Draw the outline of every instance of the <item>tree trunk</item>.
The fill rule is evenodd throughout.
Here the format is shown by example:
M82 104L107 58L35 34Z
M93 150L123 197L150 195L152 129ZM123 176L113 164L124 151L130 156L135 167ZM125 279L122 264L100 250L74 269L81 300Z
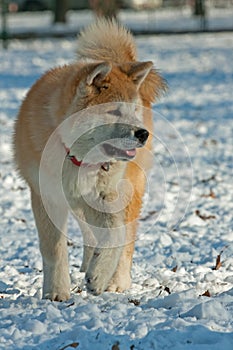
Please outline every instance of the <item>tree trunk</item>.
M89 0L90 6L93 10L94 12L97 17L103 17L112 19L113 18L117 18L118 11L120 6L120 0Z
M194 15L201 16L205 16L205 7L204 0L195 0L194 11Z
M55 0L54 3L55 4L54 11L54 23L66 23L66 13L68 9L69 0Z

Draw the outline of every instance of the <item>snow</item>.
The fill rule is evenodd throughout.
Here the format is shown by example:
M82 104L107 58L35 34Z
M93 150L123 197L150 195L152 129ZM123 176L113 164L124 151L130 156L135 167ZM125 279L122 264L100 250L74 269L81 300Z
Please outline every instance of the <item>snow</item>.
M203 26L203 20L198 16L193 16L193 11L190 5L167 8L158 8L154 10L146 10L137 12L130 10L120 10L118 16L121 22L125 24L131 29L137 32L151 31L158 32L167 32L200 31ZM92 11L86 10L82 11L68 11L67 16L67 22L65 25L60 23L53 25L53 13L49 11L45 11L41 17L36 13L10 13L7 17L7 25L9 36L28 36L28 32L35 36L52 35L58 36L66 34L75 36L78 31L93 21L94 17ZM232 30L233 26L233 5L218 8L214 7L212 2L206 2L206 17L204 29L208 31L219 30ZM0 16L0 26L2 20Z
M168 93L154 108L155 127L154 144L154 165L148 180L147 192L138 235L132 270L133 284L131 289L123 294L108 293L95 297L87 292L83 283L83 274L79 272L82 252L82 239L77 225L70 219L69 226L70 269L72 282L72 295L70 301L59 303L41 300L42 267L35 227L30 207L29 192L24 182L18 178L12 162L11 139L14 120L21 102L27 90L42 73L51 67L69 62L75 58L75 39L12 41L8 51L0 51L0 135L0 199L0 349L51 349L55 350L68 349L125 349L146 350L155 349L198 350L233 349L233 326L232 322L233 306L233 201L232 181L233 169L233 102L232 98L233 70L233 38L231 33L189 35L136 37L140 59L153 60L167 80L170 88Z

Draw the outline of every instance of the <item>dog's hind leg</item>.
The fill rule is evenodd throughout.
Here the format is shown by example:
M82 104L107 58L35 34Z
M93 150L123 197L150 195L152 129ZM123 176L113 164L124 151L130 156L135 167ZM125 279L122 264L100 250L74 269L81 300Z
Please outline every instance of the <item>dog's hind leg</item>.
M70 295L70 282L68 262L67 242L66 231L67 211L60 208L55 204L50 204L55 216L55 213L58 221L56 224L52 222L47 213L42 202L41 197L32 190L31 193L31 199L33 211L40 240L40 250L42 255L44 279L43 284L43 298L44 298L56 301L63 301L69 299Z
M81 268L80 267L80 272L86 272L88 268L90 262L93 256L94 250L94 248L86 245L84 245L83 248L83 258Z
M96 240L94 236L91 228L86 224L85 219L83 215L79 213L77 217L78 222L83 236L83 255L82 264L80 270L80 272L86 272L88 269L89 264L93 256L94 251L96 244ZM82 220L81 218L82 215Z

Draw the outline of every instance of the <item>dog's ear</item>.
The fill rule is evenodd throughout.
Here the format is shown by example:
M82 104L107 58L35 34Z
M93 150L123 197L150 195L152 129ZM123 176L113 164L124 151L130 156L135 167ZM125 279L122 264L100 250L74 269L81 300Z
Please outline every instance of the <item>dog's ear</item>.
M150 61L146 62L132 62L124 64L121 68L134 82L136 84L140 94L143 101L149 104L156 101L160 96L164 92L167 90L167 86L166 82L160 75L157 70L152 67L153 63Z
M168 88L166 80L164 80L156 69L152 68L147 75L140 86L139 92L143 101L146 103L152 103L157 101L162 94L166 92Z
M94 84L96 82L100 83L104 80L111 70L112 68L111 64L106 62L104 62L97 65L95 65L91 71L87 76L86 81L89 86Z
M153 62L149 61L145 62L134 62L129 64L129 68L128 69L127 74L138 87L138 89L148 74L151 69L153 65Z

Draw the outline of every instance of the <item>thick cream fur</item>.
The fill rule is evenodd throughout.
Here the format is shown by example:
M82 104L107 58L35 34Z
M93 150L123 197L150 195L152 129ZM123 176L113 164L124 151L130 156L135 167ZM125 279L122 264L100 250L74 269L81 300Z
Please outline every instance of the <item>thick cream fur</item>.
M97 295L106 290L122 292L131 286L130 272L138 219L141 207L145 184L145 171L151 166L147 154L151 147L153 126L152 121L151 104L165 88L165 83L152 66L151 62L137 62L134 40L128 31L117 23L102 20L83 31L78 41L78 59L76 63L55 68L46 73L32 86L21 106L15 126L14 143L15 162L20 174L27 182L31 190L31 201L39 236L44 271L43 297L60 301L68 299L70 295L70 283L67 248L66 225L68 210L72 211L79 222L84 241L84 253L82 269L86 274L87 288ZM139 114L139 121L131 120L133 113L124 113L130 129L130 123L138 123L151 132L145 147L137 150L137 155L134 161L124 162L106 158L100 159L111 163L109 171L102 170L95 157L89 158L92 167L76 167L66 156L65 144L76 157L83 159L87 151L103 140L103 134L96 132L93 137L81 136L74 143L69 130L82 130L84 124L77 122L74 128L73 122L69 123L69 116L88 108L102 104L124 102L134 105L139 104L143 107ZM118 140L122 137L120 128L115 128L113 134ZM98 124L98 113L90 121L94 126ZM54 137L50 151L46 154L48 143ZM67 121L66 127L61 127L63 121ZM122 187L120 192L118 186L120 182ZM99 149L98 158L102 157ZM95 208L96 203L100 206Z

